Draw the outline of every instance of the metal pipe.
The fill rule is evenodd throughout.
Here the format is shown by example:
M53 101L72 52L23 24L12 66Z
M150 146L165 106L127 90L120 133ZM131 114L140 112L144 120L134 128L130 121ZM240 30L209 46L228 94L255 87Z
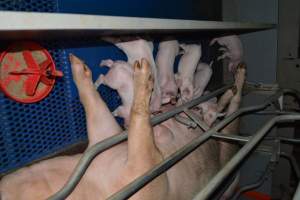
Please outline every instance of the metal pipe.
M288 138L282 137L278 137L278 138L281 142L288 143L296 144L300 144L300 139Z
M184 113L192 120L201 128L205 131L209 130L210 127L204 122L200 120L198 116L191 111L189 110L184 110Z
M152 125L156 125L172 117L177 114L178 114L203 102L210 99L223 93L228 89L232 88L233 84L229 84L215 91L208 94L192 100L177 107L176 107L169 111L158 115L151 119L151 123Z
M126 140L127 138L127 133L128 132L124 131L117 135L111 137L95 144L85 151L82 156L80 160L69 179L63 187L55 194L48 198L48 200L61 200L66 198L74 189L77 185L87 169L89 165L96 156L109 148ZM191 108L209 99L219 95L223 93L228 89L232 87L232 84L223 87L215 91L208 94L192 100L175 108L172 110L165 113L160 114L151 119L151 124L154 126L170 118L186 109Z
M290 114L288 115L293 114L298 114L300 113L289 111L283 111L273 110L275 111L269 110L271 111L260 111L253 114L258 115L283 115Z
M174 153L165 159L160 163L150 170L143 175L139 177L116 193L109 198L111 200L127 199L128 198L155 178L166 171L194 150L218 131L242 114L244 114L252 111L261 110L269 106L273 102L277 100L277 99L285 92L281 90L276 93L265 100L265 102L259 105L242 108L233 113L225 118L208 131L203 133L197 138L196 138Z
M262 139L267 133L274 124L278 122L287 122L296 120L300 120L300 115L286 115L284 116L279 116L275 117L270 120L255 134L248 143L243 146L232 158L210 181L195 197L194 200L203 200L208 198L216 189L222 182L234 169L254 148Z
M264 172L256 182L249 184L246 185L240 188L237 192L231 199L234 200L238 199L241 194L247 191L252 190L259 187L265 182L272 171L274 170L277 163L272 163L274 162L270 163L269 164Z
M244 136L229 134L216 133L217 134L214 134L210 137L218 139L233 141L236 142L240 142L244 143L248 142L251 138L251 136Z
M188 127L195 128L197 127L197 124L193 121L188 118L178 115L175 115L174 118L176 121L182 124L183 124Z
M280 152L280 156L287 159L290 163L291 166L295 173L297 177L298 181L300 181L300 169L294 156L291 155L284 152Z

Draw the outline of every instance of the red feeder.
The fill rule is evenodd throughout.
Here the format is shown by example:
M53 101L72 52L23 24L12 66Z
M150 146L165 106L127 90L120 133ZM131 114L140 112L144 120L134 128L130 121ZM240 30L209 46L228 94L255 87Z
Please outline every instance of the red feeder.
M0 88L4 93L5 95L14 100L23 103L32 103L37 102L45 98L51 91L54 86L56 77L62 77L63 73L55 69L55 64L48 51L42 47L38 44L33 42L16 42L9 46L7 50L2 53L0 57Z

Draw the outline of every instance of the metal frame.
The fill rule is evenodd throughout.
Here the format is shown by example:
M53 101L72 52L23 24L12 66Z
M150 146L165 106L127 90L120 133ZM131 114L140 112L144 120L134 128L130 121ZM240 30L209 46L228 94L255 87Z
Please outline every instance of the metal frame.
M7 39L41 38L41 34L45 38L56 38L66 36L90 36L111 35L134 34L174 34L199 33L199 31L205 31L221 33L225 31L236 32L250 32L274 28L274 24L258 23L234 22L208 21L187 20L169 19L130 17L107 16L99 15L75 14L49 13L26 12L0 11L0 19L10 19L8 20L0 20L0 38Z
M206 186L206 187L197 194L194 199L207 199L217 188L221 183L251 151L262 139L267 133L270 128L277 123L289 121L300 120L300 115L282 115L273 118L264 125L254 136L248 137L223 135L217 132L235 119L240 116L251 112L263 110L278 100L279 97L286 94L290 94L300 98L300 92L293 90L279 90L264 101L264 103L258 105L241 108L224 119L192 141L168 157L143 175L139 177L109 198L112 200L126 199L128 198L155 178L166 171L198 147L204 142L210 138L214 138L237 141L246 143L224 167ZM65 199L73 190L76 186L85 172L89 165L96 156L107 149L126 140L127 138L127 134L125 130L123 133L113 136L90 147L83 155L68 181L61 190L48 199L51 200ZM174 116L179 113L184 112L188 113L187 110L207 100L223 93L228 89L232 87L232 85L227 85L207 95L200 97L175 108L169 112L163 113L151 119L151 124L156 125ZM196 118L192 119L199 125Z

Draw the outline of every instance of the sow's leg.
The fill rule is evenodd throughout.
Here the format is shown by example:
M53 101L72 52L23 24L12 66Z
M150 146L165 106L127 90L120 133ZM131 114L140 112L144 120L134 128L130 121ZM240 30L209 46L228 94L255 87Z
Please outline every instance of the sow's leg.
M233 88L224 93L224 94L220 99L218 103L218 110L219 112L223 110L223 109L227 107L227 112L226 116L228 116L234 112L238 110L241 102L242 89L244 84L246 73L245 65L244 64L240 64L237 69L235 76L235 84ZM235 145L230 143L219 141L220 147L220 162L223 167L236 152L237 148L237 146ZM238 172L234 180L231 184L227 189L221 198L223 200L231 199L230 198L234 192L238 184L240 175L239 172ZM228 134L238 134L239 128L239 118L237 118L223 129L221 133Z
M229 93L234 94L231 98L225 97L224 99L220 99L219 105L222 104L219 108L224 106L224 101L220 101L225 99L230 101L226 112L226 116L228 116L239 109L241 101L242 91L245 80L246 72L246 68L245 64L240 64L236 72L235 77L235 84L232 90L234 91L232 91L226 92L223 96L229 95L230 97ZM226 142L224 142L220 141L220 159L221 165L225 165L226 163L232 156L236 151L236 146L233 144ZM222 133L227 134L237 134L239 130L239 118L237 118L225 127L222 131Z
M69 55L72 68L72 72L74 81L77 87L80 98L80 100L84 107L86 115L86 119L88 132L89 146L90 146L98 142L111 136L121 132L121 128L120 127L107 107L105 103L100 96L96 90L93 84L92 79L92 74L89 68L85 65L83 61L71 54Z
M150 121L150 111L149 106L151 94L153 86L153 80L151 74L151 68L146 59L142 59L141 64L135 61L134 68L134 99L131 111L130 121L128 133L128 160L124 176L128 177L129 179L133 180L147 171L163 160L163 157L161 153L158 149L154 141L153 130ZM132 199L166 199L168 189L167 178L165 174L163 174L145 187L132 197Z

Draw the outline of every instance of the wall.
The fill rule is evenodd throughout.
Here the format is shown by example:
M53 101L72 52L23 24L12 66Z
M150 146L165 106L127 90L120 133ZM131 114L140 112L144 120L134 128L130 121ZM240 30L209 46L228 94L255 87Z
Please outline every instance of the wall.
M241 38L244 46L245 56L245 60L248 66L247 77L248 81L258 82L265 83L275 83L276 81L277 50L277 31L275 28L274 30L270 30L247 34L242 35ZM278 14L278 0L223 0L223 21L237 21L260 22L277 24Z
M210 20L216 20L221 19L221 2L217 0L209 0L211 1L203 0L187 0L183 1L177 0L146 0L142 1L138 0L112 0L108 1L94 0L58 0L58 8L60 12L77 13L96 14L107 15L126 16L147 17L168 18L187 19Z

